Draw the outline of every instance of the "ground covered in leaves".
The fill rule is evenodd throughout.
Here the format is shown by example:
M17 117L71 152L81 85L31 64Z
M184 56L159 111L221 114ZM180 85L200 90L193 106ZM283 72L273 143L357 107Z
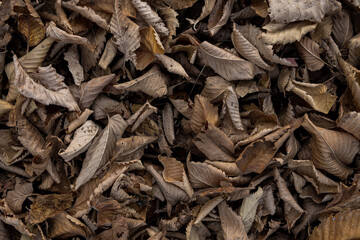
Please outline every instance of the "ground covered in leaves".
M354 0L79 0L1 0L0 8L0 239L152 239L221 240L264 239L360 239L360 233L360 112L360 2Z

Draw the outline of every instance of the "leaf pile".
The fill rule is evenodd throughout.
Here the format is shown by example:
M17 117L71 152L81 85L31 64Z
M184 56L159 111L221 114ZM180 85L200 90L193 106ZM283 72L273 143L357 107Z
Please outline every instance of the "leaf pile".
M100 1L80 0L1 0L0 8L0 239L181 239L192 240L219 239L360 239L359 219L360 215L360 9L359 1L341 0L252 0L246 1L224 0L104 0Z

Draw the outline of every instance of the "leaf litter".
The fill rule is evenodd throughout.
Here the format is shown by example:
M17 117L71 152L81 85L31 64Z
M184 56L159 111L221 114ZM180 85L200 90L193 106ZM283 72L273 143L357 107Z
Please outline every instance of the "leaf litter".
M342 0L252 0L245 1L223 0L108 0L100 1L78 0L1 0L0 8L0 239L179 239L194 240L217 239L360 239L360 155L360 5L358 1Z

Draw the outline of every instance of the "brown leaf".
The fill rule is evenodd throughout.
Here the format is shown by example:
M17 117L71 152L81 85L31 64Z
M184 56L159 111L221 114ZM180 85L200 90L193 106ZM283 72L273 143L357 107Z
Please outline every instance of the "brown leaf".
M316 71L321 69L324 65L324 61L320 58L319 52L319 45L308 37L304 36L296 45L300 55L303 59L306 65L310 71Z
M10 208L14 213L21 213L22 209L22 205L25 200L33 193L33 188L32 183L22 183L18 181L16 185L14 190L8 192L6 197L5 200Z
M28 218L29 222L33 224L37 224L42 222L49 218L53 217L67 209L71 207L73 198L72 193L68 194L57 194L41 195L36 197L34 203L30 206L31 208L29 212Z
M191 118L191 126L192 130L197 134L206 123L210 123L216 126L218 121L218 117L217 108L209 102L207 98L200 96L202 95L198 95L196 96L195 97L195 102L193 112L193 114Z
M344 9L342 9L339 13L333 17L333 27L332 31L334 38L334 39L339 45L340 49L344 47L347 43L349 39L353 37L353 26L349 13Z
M229 81L234 80L248 80L253 78L254 74L254 69L253 65L249 62L238 57L226 51L211 44L204 40L199 46L198 51L198 55L204 63L209 66L217 73L225 79Z
M351 135L347 133L330 130L318 127L311 122L307 115L305 115L303 124L301 125L312 135L311 144L310 146L312 151L311 156L311 160L317 168L324 170L342 179L347 178L353 171L351 168L346 166L348 164L352 162L355 155L359 146L359 142L356 138Z
M153 67L147 72L143 75L133 80L115 85L114 84L114 88L121 90L131 91L135 92L137 91L141 91L155 98L163 96L167 93L167 83L169 79L167 75L161 72L159 68L156 65Z
M309 238L311 240L326 239L330 240L334 239L354 239L359 238L360 234L360 230L357 223L359 220L360 210L345 210L333 216L329 216L324 222L322 222L319 226L315 228Z
M171 104L167 103L164 108L162 116L164 132L167 139L170 145L173 145L175 139L174 122L174 117L172 108Z
M64 53L64 61L65 59L68 63L68 66L71 73L73 77L74 81L74 82L78 87L84 80L84 70L79 61L80 58L78 50L76 45L72 45L66 53Z
M85 238L91 234L90 229L80 221L64 212L58 214L50 219L51 224L49 224L49 236L52 238L62 237L63 238L69 237L80 236L79 235Z
M188 78L189 77L182 65L171 58L163 54L159 54L155 56L158 58L158 59L170 73L178 74L179 75L183 77Z
M114 36L116 40L116 44L118 48L125 56L125 61L130 60L134 63L136 63L136 56L134 52L136 49L140 47L140 37L139 26L129 19L126 15L122 13L121 8L121 0L116 0L114 8L115 10L111 19L110 24L110 31Z
M210 36L213 36L218 33L221 28L226 24L229 18L232 11L234 0L224 0L220 1L217 1L209 17L208 24L207 26L209 30Z

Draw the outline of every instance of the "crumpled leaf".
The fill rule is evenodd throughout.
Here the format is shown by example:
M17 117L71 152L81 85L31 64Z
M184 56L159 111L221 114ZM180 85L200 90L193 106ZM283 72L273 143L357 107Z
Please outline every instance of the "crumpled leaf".
M314 163L309 160L289 160L289 166L290 168L294 168L296 172L300 174L306 179L315 187L316 191L318 194L327 193L338 193L339 191L339 184L327 177L325 175L315 168Z
M247 40L241 32L237 29L238 26L235 22L233 25L233 31L231 35L231 39L235 48L242 56L250 61L254 64L264 69L269 70L270 66L265 62L264 61L260 55L259 50Z
M294 225L296 221L300 218L302 214L306 213L306 211L301 208L292 195L288 188L286 184L286 182L281 176L278 169L276 167L274 170L274 176L279 192L280 198L284 201L285 209L285 217L288 227L288 229L291 229Z
M76 191L82 185L89 181L94 175L96 171L106 163L114 152L116 144L116 140L120 138L127 127L127 123L123 120L121 116L117 114L112 117L108 119L108 124L96 139L94 139L87 152L86 156L83 162L82 168L76 180L75 187Z
M87 82L81 84L80 88L80 92L79 105L81 109L85 109L90 107L95 100L98 95L103 89L106 85L110 83L115 77L115 74L110 74L108 75L103 76L95 78L94 78Z
M91 235L91 231L90 230L87 226L77 219L64 212L58 214L50 219L51 224L49 224L49 236L52 238L63 237L68 237L81 236L85 238L90 235Z
M116 44L118 48L125 56L125 61L129 59L136 64L136 56L134 51L140 47L140 37L139 26L129 19L126 15L122 13L121 8L121 0L116 0L114 4L114 8L115 10L111 19L110 24L110 31L114 36L116 40Z
M68 62L68 66L71 73L73 77L74 81L74 82L78 87L84 80L84 70L82 66L79 61L79 53L76 45L72 45L66 53L64 53L64 60L66 60Z
M353 26L350 15L349 14L345 9L342 9L339 13L333 17L333 29L332 34L333 32L334 39L339 45L339 49L342 49L353 36Z
M79 108L72 95L70 91L64 83L63 88L55 90L45 88L44 86L37 83L33 80L23 68L20 63L15 54L14 56L15 78L14 84L17 88L19 92L23 95L27 97L32 98L46 105L53 104L62 106L67 108L71 111L79 111Z
M97 134L99 130L99 126L94 123L93 121L89 120L76 130L74 134L73 139L69 145L65 150L60 150L59 154L65 161L69 161L87 150L91 144L92 141Z
M224 200L222 196L218 196L211 199L204 204L199 211L194 222L195 225L198 225L214 208Z
M312 22L306 21L302 21L304 22L295 22L288 25L284 28L280 30L272 32L263 33L262 32L261 37L265 43L270 44L281 44L286 45L284 44L292 43L296 41L300 41L300 40L303 36L309 32L313 31L316 28L317 24Z
M189 22L195 26L202 20L208 16L210 14L214 7L215 6L216 0L205 0L204 3L204 7L203 5L202 10L200 16L195 20L191 19L187 19Z
M14 190L8 192L6 197L5 200L10 208L14 213L21 213L22 207L23 202L33 193L33 188L32 183L25 183L17 182Z
M38 44L44 39L45 35L45 28L43 23L39 15L34 8L30 0L25 0L25 4L27 4L23 7L17 6L13 9L18 13L19 18L18 19L18 29L26 38L30 47L36 46Z
M180 75L181 76L187 78L189 77L182 65L171 58L163 54L160 54L156 55L158 59L164 66L169 72Z
M211 44L204 40L199 46L198 51L198 55L204 63L204 64L209 66L217 73L225 79L229 81L236 80L243 80L252 79L254 75L254 67L251 63L236 56L226 51Z
M356 138L351 135L347 133L324 129L313 124L306 114L302 125L312 136L311 142L310 146L312 151L311 156L311 160L317 168L324 170L342 179L347 178L353 171L350 167L346 166L352 162L355 155L359 146L359 142Z
M310 71L315 71L319 70L324 66L324 62L321 58L319 54L320 53L319 46L316 42L313 41L309 38L305 36L298 42L297 42L296 46L298 50L300 55L303 59L304 60L307 67Z
M333 240L337 239L341 240L350 239L354 239L359 238L360 234L360 229L358 228L358 224L360 212L357 208L356 210L345 210L340 212L333 216L330 216L323 222L317 227L315 228L309 238L311 240L320 240L324 239Z
M199 95L195 96L195 102L193 110L193 114L191 118L191 127L194 132L197 133L200 131L204 124L209 123L210 123L216 126L218 121L218 115L217 111L218 111L217 107L213 105L209 102L207 98L200 96L202 95Z
M196 136L193 140L193 142L199 150L203 152L209 160L216 160L230 162L234 162L235 158L233 157L234 153L233 147L234 147L233 143L224 132L217 128L212 124L208 123L206 130L199 133Z
M143 75L133 80L115 85L114 84L114 88L121 90L132 91L132 92L141 91L155 98L163 96L167 93L167 82L169 81L169 77L165 74L161 72L159 68L156 65L153 67L147 72Z
M359 123L360 119L360 115L358 112L352 111L340 115L336 122L337 126L352 134L359 140L360 140L360 127Z
M165 25L162 20L159 16L155 11L151 9L147 2L144 2L140 0L132 0L131 2L139 13L139 14L144 20L146 22L151 26L153 26L158 33L166 36L169 35L169 30Z
M107 21L97 14L96 13L93 9L85 6L85 7L75 5L70 2L62 2L62 6L71 10L71 11L79 13L81 15L86 18L95 23L102 28L106 30L108 30L109 26L108 27Z
M219 76L214 76L206 78L205 86L200 94L210 100L212 102L218 102L222 100L225 94L228 90L228 87L231 87L233 84ZM242 81L240 82L244 82L246 81Z
M241 239L246 240L248 239L243 222L243 221L242 217L238 215L227 205L225 201L223 201L218 205L220 221L221 221L221 225L223 232L223 236L225 240L237 240Z
M263 195L263 191L261 187L259 187L257 191L255 193L251 194L245 198L244 199L239 210L239 215L241 216L242 222L244 226L245 232L249 232L250 229L253 224L255 217L257 208L259 204L259 202Z
M321 22L325 15L331 14L341 10L341 3L335 0L320 0L316 2L312 2L311 0L307 0L295 2L288 0L269 0L269 15L271 20L280 23L286 23L306 20L316 22Z
M312 107L316 110L323 113L327 114L330 110L336 100L336 96L332 95L331 93L327 92L327 88L325 84L320 84L304 83L293 80L290 80L287 85L286 87L286 91L291 91L303 99Z
M208 27L210 35L211 36L213 36L218 33L221 28L226 24L230 16L233 7L234 1L235 0L223 0L221 1L217 1L210 15L207 27Z
M27 72L35 72L42 64L54 40L50 38L46 38L37 46L33 49L27 54L20 58L19 57L19 61L24 68L25 68ZM6 101L11 102L13 102L19 94L16 87L14 83L15 81L15 69L14 62L11 62L5 66L5 70L7 77L8 77L10 86L9 85L9 90L8 94L6 98Z

